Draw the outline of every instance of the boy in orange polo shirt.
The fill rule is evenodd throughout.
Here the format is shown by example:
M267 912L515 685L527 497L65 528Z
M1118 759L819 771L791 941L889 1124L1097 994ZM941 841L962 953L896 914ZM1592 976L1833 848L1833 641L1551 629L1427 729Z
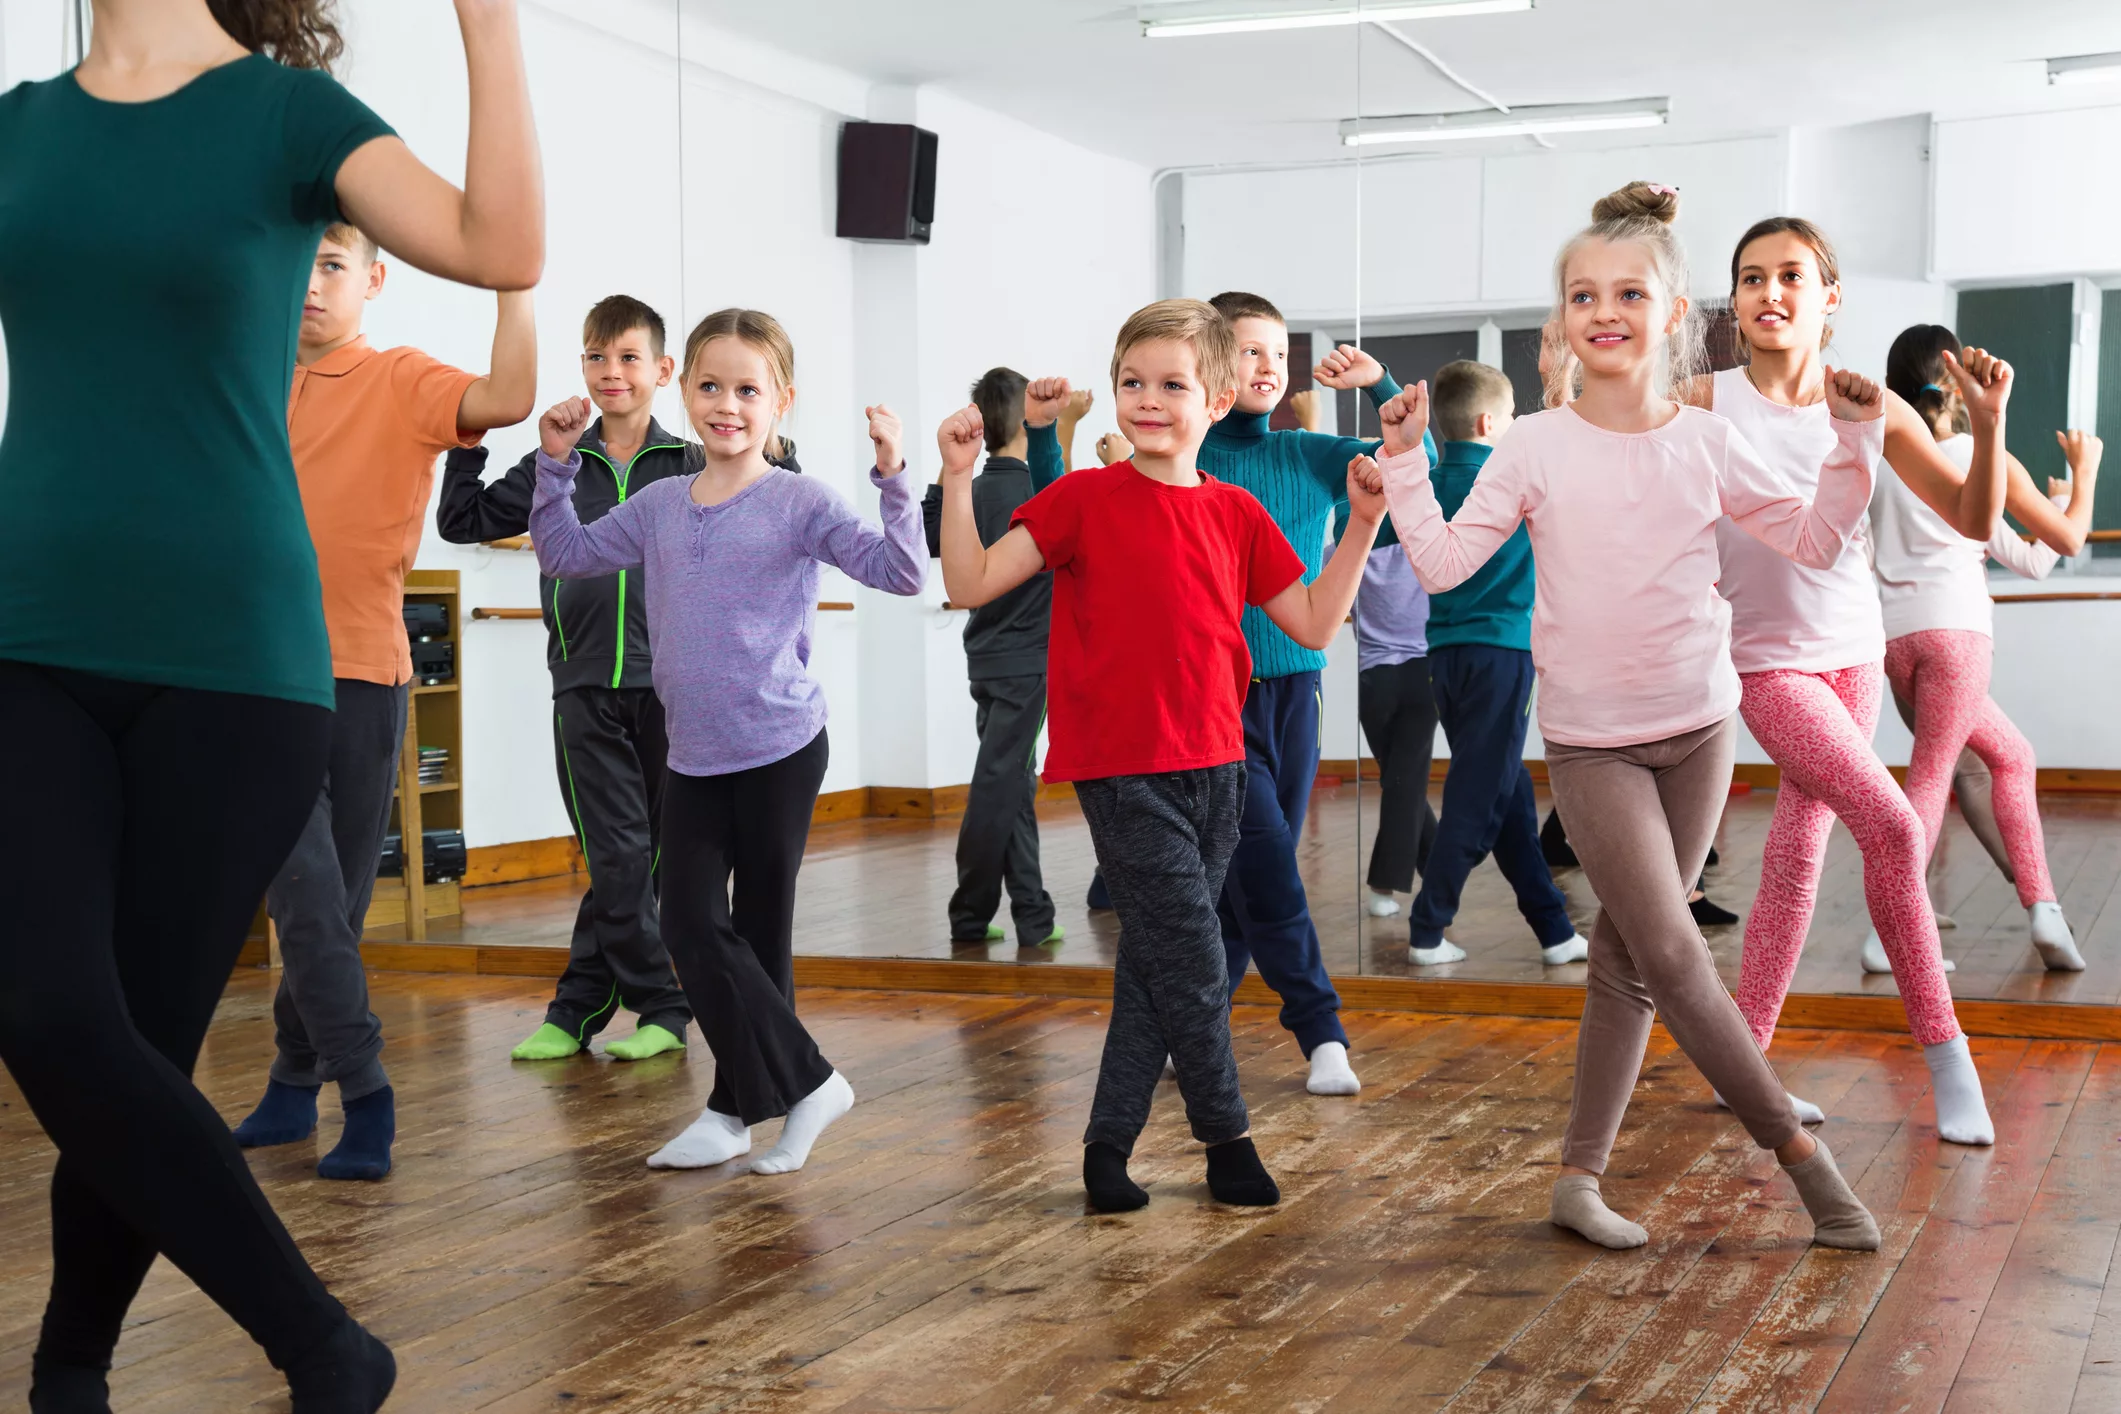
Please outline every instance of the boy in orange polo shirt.
M366 233L341 223L330 228L318 248L301 322L287 424L307 522L315 546L333 662L336 704L326 779L299 841L267 892L267 907L279 933L284 969L274 1006L277 1051L265 1096L233 1134L246 1148L298 1142L313 1133L321 1083L338 1082L346 1122L340 1142L318 1165L325 1179L379 1179L390 1171L395 1098L380 1061L383 1036L369 1005L359 942L390 812L412 669L402 614L403 583L422 538L436 458L450 447L475 444L486 430L525 420L535 401L535 340L529 293L501 293L490 373L484 377L448 366L411 347L374 350L360 332L365 305L382 291L386 271Z

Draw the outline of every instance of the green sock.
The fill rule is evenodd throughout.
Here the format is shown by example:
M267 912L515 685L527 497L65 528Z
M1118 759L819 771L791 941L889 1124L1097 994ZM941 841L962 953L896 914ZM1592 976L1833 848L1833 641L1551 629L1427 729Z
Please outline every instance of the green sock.
M1006 935L1005 931L1000 925L991 923L986 928L985 936L987 941L993 942L1002 940Z
M566 1031L548 1022L511 1051L511 1059L521 1061L551 1060L570 1057L582 1051L582 1045Z
M684 1050L686 1043L682 1037L659 1025L647 1024L638 1027L632 1035L607 1044L605 1053L614 1059L624 1061L638 1061L667 1052Z
M1056 922L1049 934L1040 942L1039 946L1046 946L1061 942L1065 936L1065 929Z

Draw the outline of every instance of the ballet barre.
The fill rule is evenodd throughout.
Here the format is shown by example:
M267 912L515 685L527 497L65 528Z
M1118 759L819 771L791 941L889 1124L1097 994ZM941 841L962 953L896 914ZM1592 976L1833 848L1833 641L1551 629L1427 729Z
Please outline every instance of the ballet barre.
M470 617L475 620L541 620L544 611L535 608L499 607L474 607L470 612ZM817 611L830 612L846 612L855 610L855 603L842 601L821 601L816 604Z
M2121 592L2109 591L2077 591L2073 592L2040 592L2021 594L1991 596L1993 604L2001 605L2019 603L2083 602L2121 601Z

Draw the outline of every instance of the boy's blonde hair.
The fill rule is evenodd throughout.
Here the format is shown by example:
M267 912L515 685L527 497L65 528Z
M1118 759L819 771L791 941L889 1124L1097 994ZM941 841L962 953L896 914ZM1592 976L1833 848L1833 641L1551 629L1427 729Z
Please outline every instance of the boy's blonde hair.
M1668 304L1688 299L1686 314L1668 338L1665 354L1668 395L1680 402L1702 359L1701 320L1690 299L1690 275L1685 251L1671 227L1678 214L1679 198L1677 188L1637 180L1598 199L1592 210L1592 223L1564 245L1555 262L1556 302L1553 319L1565 318L1569 262L1580 248L1594 241L1639 243L1649 250ZM1577 373L1574 354L1558 362L1547 388L1550 403L1567 388Z
M708 315L693 327L686 340L680 383L689 386L692 369L702 350L713 340L726 337L737 339L763 356L779 393L794 386L795 356L790 338L778 320L766 312L732 307ZM778 436L778 419L768 436L767 449L768 456L784 458L792 453L792 443Z
M336 222L329 225L324 233L323 239L344 247L358 256L364 264L373 266L378 257L379 249L376 243L364 230L349 222Z
M1190 344L1196 358L1196 370L1209 400L1236 386L1237 345L1227 320L1209 303L1188 299L1166 299L1147 305L1130 316L1119 331L1111 364L1111 378L1115 386L1122 360L1137 345L1158 340Z
M1515 390L1507 375L1496 367L1472 360L1460 360L1444 365L1432 378L1431 398L1435 427L1445 441L1468 441L1478 437L1477 418L1485 412L1500 417L1514 412Z

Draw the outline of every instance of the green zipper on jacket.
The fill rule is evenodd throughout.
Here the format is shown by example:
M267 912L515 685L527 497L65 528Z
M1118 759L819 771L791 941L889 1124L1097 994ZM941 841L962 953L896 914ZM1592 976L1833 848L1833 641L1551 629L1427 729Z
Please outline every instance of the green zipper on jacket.
M586 455L595 456L611 470L617 490L617 503L623 505L627 497L631 471L641 455L652 450L683 450L683 443L644 445L629 460L623 472L606 456L586 448L579 449ZM616 647L611 685L614 690L620 687L625 664L627 571L621 570L618 575L617 620ZM563 659L566 654L563 635Z

